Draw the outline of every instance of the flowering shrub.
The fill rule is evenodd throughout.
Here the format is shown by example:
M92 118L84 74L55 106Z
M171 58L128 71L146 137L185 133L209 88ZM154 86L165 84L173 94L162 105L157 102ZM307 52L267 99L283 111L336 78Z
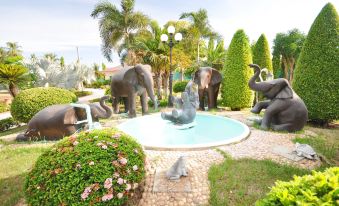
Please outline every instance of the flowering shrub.
M145 175L144 164L145 156L141 147L136 141L127 135L115 129L107 129L103 130L96 130L89 132L84 132L64 138L49 151L40 156L31 172L27 176L25 184L25 190L27 202L31 205L117 205L121 205L127 202L139 186Z
M265 198L261 200L256 203L257 206L271 206L279 205L283 206L298 205L336 205L339 200L338 196L339 192L339 167L332 167L334 168L329 168L324 172L315 172L314 170L312 175L299 176L295 176L293 180L288 182L278 181Z

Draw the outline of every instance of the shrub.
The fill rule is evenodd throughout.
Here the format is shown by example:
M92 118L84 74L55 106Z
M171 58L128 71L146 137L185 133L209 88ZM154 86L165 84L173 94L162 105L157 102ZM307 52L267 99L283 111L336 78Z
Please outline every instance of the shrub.
M173 90L175 93L184 92L186 86L189 81L185 80L184 81L180 81L176 82L173 86Z
M253 63L258 65L262 68L267 68L272 74L273 72L273 70L271 58L271 54L268 42L266 37L263 33L259 38L254 47L253 54Z
M88 96L89 95L93 94L93 92L89 91L74 91L73 93L78 97Z
M339 118L339 89L339 68L338 70L339 55L338 51L339 45L339 40L338 36L339 32L339 19L338 14L335 8L332 4L328 3L321 11L313 23L309 31L296 66L293 87L296 92L304 101L308 109L309 119L325 123Z
M114 129L107 129L105 130L96 130L89 132L82 132L63 139L50 150L40 156L32 170L27 176L25 184L25 193L27 202L31 205L116 205L121 205L127 202L133 194L135 190L144 178L145 174L144 164L145 156L141 146L133 139L129 136L121 132Z
M64 89L51 87L46 88L42 87L38 88L34 88L25 90L20 92L14 99L11 105L11 114L14 119L18 121L26 123L38 112L48 106L56 104L65 104L75 102L77 98L74 93Z
M166 98L158 101L159 105L157 106L162 107L167 107L168 103L168 99ZM153 101L151 100L148 101L148 106L151 107L155 106L154 105Z
M313 171L311 175L299 176L295 176L294 180L287 182L277 181L275 185L267 195L264 199L256 202L256 206L279 205L318 205L335 205L338 200L338 190L339 167L327 168L324 172L319 172Z
M0 102L0 113L2 113L8 111L9 111L9 109L10 107L6 104L2 102Z
M242 108L249 107L252 105L254 95L248 86L248 82L253 74L253 70L248 66L252 61L251 50L248 38L243 30L238 30L234 35L231 42L227 52L227 56L225 64L223 71L223 78L221 92L223 103L223 105L229 107L233 110L237 110Z
M8 118L0 120L0 131L5 131L9 129L14 126L17 126L18 124L18 122L17 122L11 117Z

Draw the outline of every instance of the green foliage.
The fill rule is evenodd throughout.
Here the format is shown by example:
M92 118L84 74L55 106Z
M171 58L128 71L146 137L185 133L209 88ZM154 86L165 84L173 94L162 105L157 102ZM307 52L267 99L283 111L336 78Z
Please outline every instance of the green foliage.
M339 71L338 67L339 57L339 19L338 14L335 8L332 4L328 3L321 11L313 23L310 29L299 59L296 68L295 75L295 79L293 82L293 88L304 101L308 109L309 119L322 122L330 122L328 121L339 119Z
M278 181L265 198L255 203L258 206L281 205L285 206L296 205L334 205L338 202L339 174L339 167L327 168L324 172L319 172L313 171L311 175L307 175L299 177L295 175L294 180L288 182Z
M180 81L176 82L175 83L173 86L173 90L175 93L184 92L186 86L189 81L185 80L184 81Z
M3 131L5 131L14 126L18 126L18 122L17 122L11 117L8 118L0 120L0 129L1 133Z
M266 68L272 73L273 73L273 69L272 65L270 49L266 36L263 33L259 38L254 47L253 52L253 63L258 65L262 68Z
M94 93L90 91L80 91L73 89L69 91L73 92L77 97L89 96L87 95L90 95Z
M25 184L26 200L31 205L99 205L122 205L126 203L145 176L145 171L144 167L145 155L140 144L129 136L115 129L107 129L105 130L96 130L89 132L83 132L79 134L64 138L49 151L40 156L32 170L27 176ZM105 201L104 198L110 195L113 195Z
M218 41L216 46L214 46L214 40L210 38L207 51L207 60L203 63L207 66L210 66L220 71L221 71L224 65L226 57L226 51L224 47L224 40Z
M10 106L2 102L0 102L0 113L2 113L8 111L9 111L10 107Z
M284 76L284 72L282 68L282 63L280 57L281 56L273 56L272 61L273 68L273 72L274 78L283 78Z
M86 86L88 87L95 88L101 88L106 85L110 85L111 80L110 82L110 80L107 80L100 78L98 79L90 85Z
M74 93L64 89L51 87L41 87L39 88L35 88L24 90L17 95L14 99L11 105L11 114L15 120L26 123L28 123L31 118L38 112L48 106L56 104L66 104L71 103L77 101L77 98Z
M29 77L28 70L27 68L19 64L0 64L0 84L6 85L8 87L10 94L14 97L17 95L18 91L18 85L21 84L27 83L29 81Z
M253 101L253 93L248 86L248 82L253 74L253 70L248 66L252 61L251 50L248 38L243 30L238 30L234 35L231 42L227 52L227 56L225 64L223 71L223 78L221 92L222 97L223 101L223 105L230 107L233 110L250 107Z
M165 99L159 100L158 103L158 107L167 107L168 103L168 101L166 97ZM148 101L148 106L151 107L155 106L154 105L153 101L151 100Z

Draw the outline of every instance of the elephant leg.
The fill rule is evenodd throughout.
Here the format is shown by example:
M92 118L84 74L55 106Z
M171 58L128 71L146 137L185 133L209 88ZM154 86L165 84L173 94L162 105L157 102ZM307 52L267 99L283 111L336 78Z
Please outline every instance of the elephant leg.
M142 114L144 115L148 113L148 109L147 96L146 92L144 93L140 96L140 98L142 109Z
M208 108L209 110L213 108L214 108L215 102L214 103L215 98L214 95L213 86L210 86L207 91L208 97Z
M162 119L167 120L174 121L174 119L172 115L168 113L162 112L161 115Z
M129 112L128 116L131 118L136 117L136 94L135 92L131 92L131 95L130 93L128 97L129 107Z
M127 97L123 97L124 105L125 109L124 112L127 113L128 112L129 104L128 106L129 102L128 104L128 98Z
M263 108L264 109L265 109L270 105L271 101L269 100L265 100L267 101L262 101L257 103L251 110L251 112L255 114L259 114Z
M293 132L295 129L294 125L291 123L286 123L284 124L280 124L272 125L272 129L276 131L284 131Z
M215 89L214 94L214 103L213 107L216 108L217 108L217 101L220 85L221 84L218 84Z
M270 126L272 122L272 120L274 120L276 115L288 108L289 105L284 101L278 100L273 100L266 109L264 115L264 116L261 123L261 128L265 130L267 130Z
M199 97L199 106L200 110L205 111L204 104L204 90L199 89L201 90L198 91Z
M112 101L112 106L115 114L118 114L119 112L119 99L121 99L117 96L113 98Z

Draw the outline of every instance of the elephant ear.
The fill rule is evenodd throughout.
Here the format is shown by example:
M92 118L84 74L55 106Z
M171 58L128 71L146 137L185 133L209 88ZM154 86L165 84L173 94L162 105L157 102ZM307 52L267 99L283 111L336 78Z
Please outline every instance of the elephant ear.
M194 74L193 79L195 84L199 85L200 81L199 80L200 70L197 70Z
M275 98L279 99L283 99L292 98L293 96L293 91L286 79L276 79L269 82L272 86L270 90L264 94L266 96L271 99Z
M211 83L213 85L220 83L222 80L222 76L218 70L212 68L212 72Z
M69 108L69 110L68 108L64 115L63 124L67 124L65 125L71 124L75 124L77 122L77 118L75 110L73 108Z
M134 66L133 68L127 69L129 70L125 73L124 77L124 81L125 79L129 84L134 85L138 84L138 78L137 73Z

